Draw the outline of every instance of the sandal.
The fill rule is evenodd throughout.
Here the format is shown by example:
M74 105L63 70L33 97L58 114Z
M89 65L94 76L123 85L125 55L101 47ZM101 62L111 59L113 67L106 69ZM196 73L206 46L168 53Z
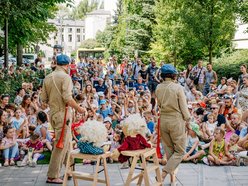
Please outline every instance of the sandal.
M162 176L161 174L162 181L163 183L165 179L168 174L165 170L162 170Z
M63 180L59 178L47 178L47 179L46 183L53 184L63 184Z
M10 166L14 166L15 164L14 160L10 160Z
M4 162L4 167L8 167L9 166L9 162L7 161Z

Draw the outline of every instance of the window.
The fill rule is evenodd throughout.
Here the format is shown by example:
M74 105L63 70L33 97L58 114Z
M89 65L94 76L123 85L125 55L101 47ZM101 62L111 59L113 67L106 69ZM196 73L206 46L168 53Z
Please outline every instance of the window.
M64 42L64 35L62 33L62 42Z
M72 28L68 28L68 32L71 33L72 33Z
M62 28L61 30L62 34L64 32L64 28Z
M81 42L81 38L80 35L77 35L77 42Z
M77 33L80 33L81 31L81 29L79 28L77 28Z
M85 40L85 35L83 35L83 40Z
M85 28L83 28L83 33L85 33Z
M72 35L70 33L68 36L68 42L72 42Z

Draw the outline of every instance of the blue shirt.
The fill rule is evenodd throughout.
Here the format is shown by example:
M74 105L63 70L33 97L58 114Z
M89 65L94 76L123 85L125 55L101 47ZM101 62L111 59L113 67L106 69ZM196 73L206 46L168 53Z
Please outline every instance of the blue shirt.
M153 134L154 130L154 122L153 121L149 121L147 124L147 126L151 133Z
M137 91L146 90L147 90L147 86L143 83L139 84L140 83L137 83L133 86L135 87Z
M96 112L100 114L104 117L102 118L106 118L110 113L111 115L111 110L107 108L108 109L102 110L101 109Z
M239 137L240 136L242 138L244 138L248 133L248 128L246 127L244 128L240 131Z

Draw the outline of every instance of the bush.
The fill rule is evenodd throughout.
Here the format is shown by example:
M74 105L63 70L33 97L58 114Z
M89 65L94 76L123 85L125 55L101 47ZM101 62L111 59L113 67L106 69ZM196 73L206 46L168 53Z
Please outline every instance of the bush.
M40 82L38 78L38 73L35 72L29 69L25 69L27 70L23 70L20 74L15 73L15 75L10 77L5 69L4 72L0 73L0 95L5 94L9 94L10 96L10 102L13 102L16 95L16 91L20 88L22 87L22 83L33 83L33 86L36 90L40 84ZM46 69L46 74L52 73L50 69Z
M248 64L248 50L238 50L230 54L226 54L220 58L216 59L214 59L213 64L213 68L217 73L219 76L219 78L224 77L230 78L231 77L235 79L236 80L238 80L238 76L241 74L240 71L240 66L243 64Z

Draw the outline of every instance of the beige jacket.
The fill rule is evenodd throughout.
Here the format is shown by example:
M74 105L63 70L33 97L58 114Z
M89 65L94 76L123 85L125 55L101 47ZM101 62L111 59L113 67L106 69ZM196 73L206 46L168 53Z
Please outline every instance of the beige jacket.
M155 94L156 94L158 105L160 108L161 115L167 116L171 118L172 117L179 117L183 119L185 121L189 121L191 117L190 116L187 105L186 97L183 90L182 86L173 82L172 80L168 78L169 79L165 78L167 79L162 83L157 86Z
M72 99L72 94L73 84L71 78L67 73L64 68L60 67L62 66L57 66L55 71L48 75L44 80L41 96L42 101L43 101L49 104L50 108L50 114L52 115L60 111L64 112L65 110L65 106L68 101Z

